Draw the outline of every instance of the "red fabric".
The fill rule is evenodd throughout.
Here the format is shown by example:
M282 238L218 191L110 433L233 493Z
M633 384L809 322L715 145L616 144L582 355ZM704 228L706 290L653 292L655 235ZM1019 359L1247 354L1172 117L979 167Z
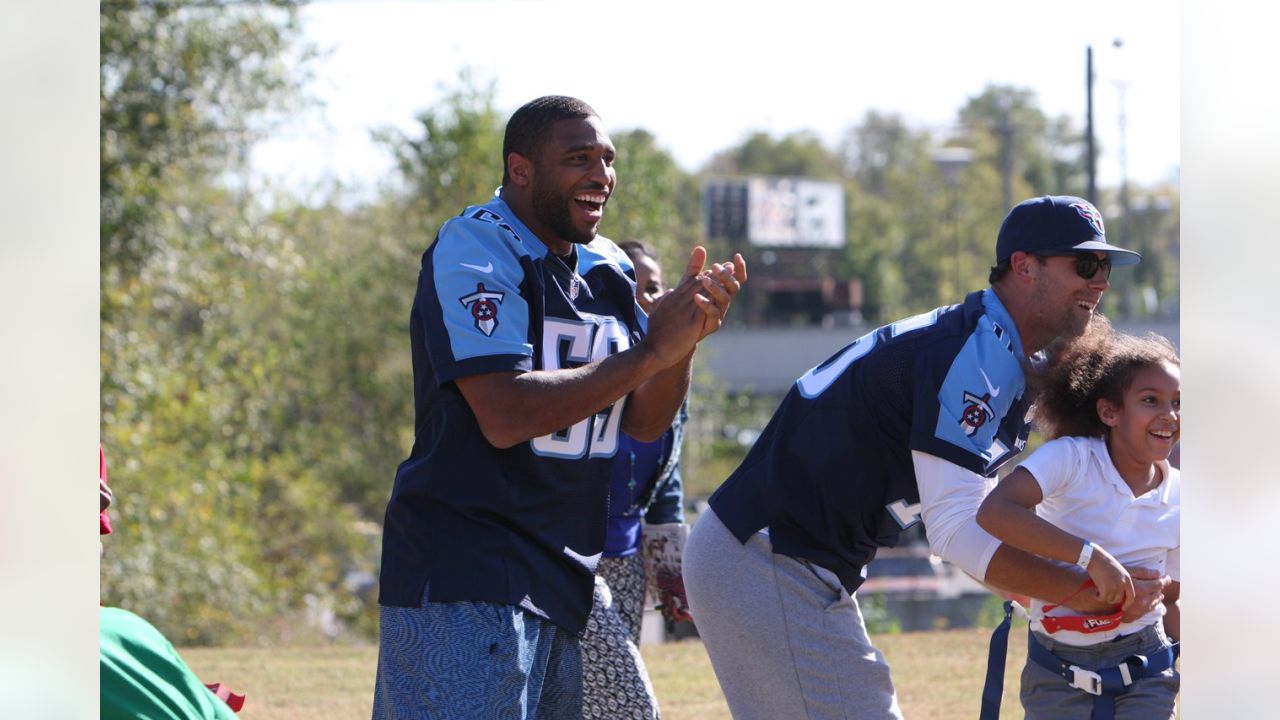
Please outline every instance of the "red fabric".
M110 504L112 499L112 494L108 484L108 475L104 452L100 445L100 535L110 534L112 530L110 518L107 512L107 508Z
M1113 629L1121 624L1121 606L1117 606L1112 614L1097 616L1047 616L1048 612L1063 604L1086 589L1095 586L1091 579L1085 582L1078 590L1056 605L1044 605L1043 612L1047 614L1039 620L1046 633L1053 634L1062 629L1083 633L1095 633Z
M223 701L235 712L240 712L245 702L245 695L232 693L225 685L220 683L206 684L204 685L219 698Z

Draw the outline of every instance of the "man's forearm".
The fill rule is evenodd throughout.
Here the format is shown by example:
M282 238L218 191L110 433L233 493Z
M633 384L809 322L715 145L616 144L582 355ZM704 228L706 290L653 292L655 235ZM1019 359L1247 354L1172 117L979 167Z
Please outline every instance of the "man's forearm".
M482 431L492 445L504 448L567 428L600 411L637 388L647 378L654 376L662 362L642 344L578 368L534 371L523 373L497 373L459 378L457 384L475 414Z
M693 353L691 351L684 359L660 371L638 386L631 394L624 412L622 428L628 435L645 442L656 440L673 424L676 414L688 393L690 384Z
M998 588L1057 604L1077 592L1088 578L1088 574L1079 568L1034 555L1002 543L992 557L987 569L985 582ZM1091 589L1076 595L1066 605L1078 611L1091 614L1101 614L1113 610L1111 606L1097 598L1095 592Z

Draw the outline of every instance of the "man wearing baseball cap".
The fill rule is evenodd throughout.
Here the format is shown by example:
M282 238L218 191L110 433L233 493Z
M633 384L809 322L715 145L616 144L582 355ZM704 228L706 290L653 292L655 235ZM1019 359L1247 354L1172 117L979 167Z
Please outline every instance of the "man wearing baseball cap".
M1088 578L1085 572L1002 545L978 526L974 516L996 472L1025 448L1032 404L1025 373L1045 361L1045 348L1085 332L1105 291L1112 266L1138 263L1140 255L1107 242L1101 215L1093 205L1078 197L1045 195L1013 207L999 231L989 288L971 293L961 302L874 329L799 377L741 465L711 497L685 546L683 568L689 604L734 718L901 718L887 662L870 643L855 594L878 547L895 546L903 530L923 522L932 551L977 578L1008 592L1044 598L1067 598ZM1124 612L1135 619L1159 603L1168 578L1131 568L1138 594ZM1111 611L1092 590L1078 594L1068 605L1087 615Z
M1038 253L1065 253L1093 251L1103 252L1112 266L1124 266L1138 263L1142 257L1137 253L1107 243L1102 215L1091 203L1078 197L1068 196L1043 196L1026 200L1014 207L1004 221L997 237L996 258L998 263L1007 262L1015 251Z

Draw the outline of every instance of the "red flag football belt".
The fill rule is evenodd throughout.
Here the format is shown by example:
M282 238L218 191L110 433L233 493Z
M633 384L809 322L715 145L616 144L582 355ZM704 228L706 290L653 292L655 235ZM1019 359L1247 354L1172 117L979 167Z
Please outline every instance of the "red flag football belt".
M1093 580L1087 580L1079 589L1057 604L1051 605L1046 604L1043 608L1042 616L1038 619L1046 633L1051 634L1064 630L1082 633L1094 633L1107 631L1117 628L1121 623L1122 612L1119 605L1114 612L1106 615L1066 616L1048 616L1048 612L1062 605L1080 593L1094 585Z

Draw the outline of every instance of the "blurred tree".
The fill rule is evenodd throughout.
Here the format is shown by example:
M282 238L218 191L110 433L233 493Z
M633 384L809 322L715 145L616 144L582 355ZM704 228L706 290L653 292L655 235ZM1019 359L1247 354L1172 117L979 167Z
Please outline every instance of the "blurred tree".
M848 239L843 257L844 271L863 282L865 320L873 323L884 322L927 303L914 288L936 286L942 275L936 266L940 251L932 240L940 240L932 207L934 194L926 184L935 174L929 160L930 137L926 132L910 129L901 117L869 110L862 122L846 131L839 152L846 181L846 224Z
M1104 215L1109 242L1141 252L1143 259L1138 265L1113 273L1111 279L1112 288L1104 298L1103 311L1116 317L1149 318L1177 318L1179 286L1178 278L1180 205L1176 188L1167 186L1129 189L1128 213L1117 197L1118 192L1105 191L1100 209Z
M118 530L102 563L102 599L134 609L181 643L244 640L284 618L302 615L309 606L351 611L335 593L352 555L351 519L321 461L332 450L306 431L317 398L335 390L314 385L312 367L324 362L323 333L304 339L312 309L300 304L312 258L303 253L296 216L267 213L244 192L248 147L275 119L307 102L301 91L311 50L300 43L296 2L206 2L105 2L100 6L101 84L102 439L116 487Z
M415 259L434 239L434 234L445 220L461 212L466 206L487 202L501 183L503 172L502 144L505 122L494 106L494 82L482 84L470 69L463 69L454 88L447 90L440 102L419 112L417 118L420 134L411 134L391 127L375 131L374 138L391 152L395 161L396 175L387 202L396 206L401 214L407 244Z
M999 203L1006 210L1027 197L1049 194L1084 195L1086 182L1083 154L1083 137L1066 117L1050 119L1037 107L1034 90L989 84L980 94L970 99L958 112L958 124L966 145L978 153L977 161L999 169L1003 188L1007 187L1009 195Z
M319 361L300 333L311 310L297 304L307 263L292 227L281 218L262 217L235 192L193 183L165 189L182 211L160 214L154 231L166 241L153 252L121 297L121 309L103 328L103 442L116 486L118 530L102 563L103 599L145 615L168 635L192 644L252 638L277 619L301 611L309 597L331 599L352 556L351 513L336 502L337 488L321 474L329 449L305 431L317 397L335 390L311 384Z
M618 153L615 164L618 179L615 194L610 200L601 229L602 234L616 241L642 240L657 249L661 266L672 279L676 279L686 265L691 248L702 241L701 206L697 182L694 177L680 169L670 154L658 145L654 136L646 130L634 129L610 135Z
M308 78L305 62L315 55L312 47L299 43L298 0L268 0L250 5L229 0L175 0L164 2L109 0L100 3L100 131L101 243L103 271L113 283L137 273L148 255L165 241L153 229L157 214L163 210L163 189L191 177L208 179L243 168L250 142L306 100L298 91ZM104 317L115 305L103 303Z
M837 179L841 177L841 163L839 157L826 148L817 136L807 131L801 131L776 139L763 132L752 133L742 144L717 153L709 160L704 169L705 175L749 175L800 176L824 179Z

